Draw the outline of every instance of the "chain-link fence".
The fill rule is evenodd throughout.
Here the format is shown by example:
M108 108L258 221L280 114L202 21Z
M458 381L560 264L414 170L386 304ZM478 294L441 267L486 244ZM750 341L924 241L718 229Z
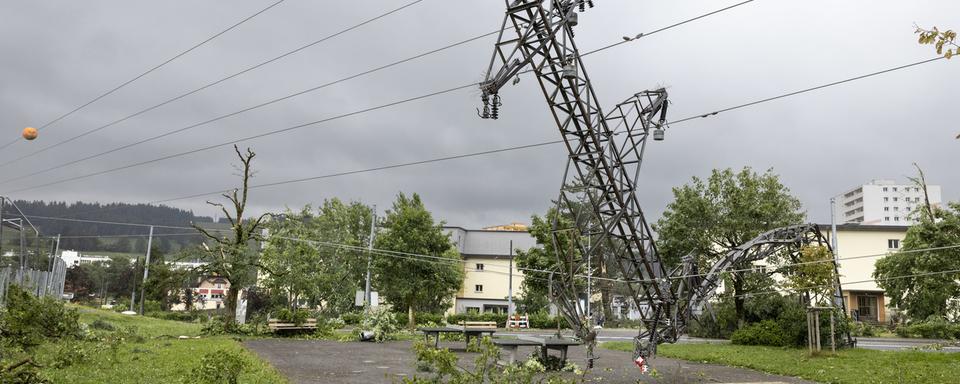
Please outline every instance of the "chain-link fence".
M61 259L57 258L52 261L53 263L50 270L23 269L8 267L0 268L0 306L4 303L6 298L6 294L10 285L15 284L37 296L48 295L57 298L62 298L66 272L66 263Z

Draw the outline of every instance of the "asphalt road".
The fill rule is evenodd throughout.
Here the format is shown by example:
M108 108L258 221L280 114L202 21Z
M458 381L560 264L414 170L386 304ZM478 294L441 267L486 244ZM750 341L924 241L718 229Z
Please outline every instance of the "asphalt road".
M909 350L919 347L928 346L940 343L951 343L945 340L895 338L857 337L857 347L866 349L896 351L897 350ZM604 329L599 332L598 340L602 342L605 341L631 341L638 331L632 329ZM694 338L685 336L681 338L680 343L729 343L730 340ZM923 349L925 350L941 352L960 352L960 346L954 344L951 346L943 346L940 350L932 349ZM548 336L554 334L544 330L521 330L520 333L531 334L535 334L541 336ZM570 335L570 332L564 332L565 335Z

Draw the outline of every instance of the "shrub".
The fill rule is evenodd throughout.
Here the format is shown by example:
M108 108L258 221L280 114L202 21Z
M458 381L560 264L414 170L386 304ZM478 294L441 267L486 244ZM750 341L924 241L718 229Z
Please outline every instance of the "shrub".
M770 320L765 320L758 323L751 324L735 331L731 337L732 344L745 345L785 346L793 345L792 341L784 334L784 330L776 321Z
M0 313L0 339L5 339L14 346L25 348L30 348L40 344L46 339L79 338L82 333L79 321L79 316L76 310L66 308L63 303L58 300L48 297L37 298L16 286L11 284L7 293L6 310Z
M245 365L248 363L246 358L238 352L226 350L220 350L208 353L201 358L199 365L192 370L190 377L186 378L185 382L189 383L206 384L237 384Z
M292 323L298 326L304 324L309 317L309 312L304 310L292 310L284 308L277 312L277 319L283 322Z
M852 336L872 337L880 335L881 330L879 327L863 322L851 322L850 327Z
M340 315L340 319L347 325L358 325L362 321L363 315L361 312L350 312L348 313L344 313Z
M444 315L440 314L425 312L419 312L415 314L415 321L416 325L421 326L431 323L436 324L441 324L444 320ZM400 324L406 324L408 319L407 318L408 314L405 312L395 312L394 315L396 322Z
M386 306L380 306L376 308L371 308L366 311L360 325L363 330L374 332L374 338L378 343L392 338L394 334L400 330L400 326L395 317Z
M901 325L897 327L895 331L898 336L905 337L917 337L931 339L960 339L960 324L949 322L943 318L935 316L931 316L924 321L917 322L913 322L907 325Z
M464 314L455 314L447 316L447 323L452 324L457 324L462 321L489 321L496 322L498 327L502 328L506 326L507 316L506 314L482 313L466 313Z
M567 321L560 316L551 316L547 313L540 312L528 315L529 326L532 328L545 329L556 329L559 322L563 328L568 327Z

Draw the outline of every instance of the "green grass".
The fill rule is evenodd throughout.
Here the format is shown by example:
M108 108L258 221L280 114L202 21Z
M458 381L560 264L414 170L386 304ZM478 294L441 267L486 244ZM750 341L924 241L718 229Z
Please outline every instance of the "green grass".
M861 383L868 382L872 384L903 383L945 383L956 382L960 376L960 354L952 353L909 351L881 351L861 349L848 349L839 351L834 357L828 353L815 357L809 357L804 349L736 345L728 344L665 344L658 348L658 355L691 361L711 363L748 368L770 373L798 377L823 383ZM632 342L608 342L601 345L605 348L632 352L634 348Z
M197 336L200 332L200 325L144 317L123 315L108 311L86 308L78 308L81 313L81 322L89 324L98 319L109 322L118 328L135 327L138 334L146 338L145 342L127 341L121 344L115 354L108 348L96 349L98 342L81 342L76 346L91 352L87 361L64 368L54 369L49 364L65 343L54 343L43 345L33 354L46 366L41 372L54 383L180 383L190 376L191 370L198 365L201 357L207 353L219 351L238 351L249 361L241 377L241 383L289 383L275 369L241 346L239 342L228 336L205 337L180 340L178 336Z

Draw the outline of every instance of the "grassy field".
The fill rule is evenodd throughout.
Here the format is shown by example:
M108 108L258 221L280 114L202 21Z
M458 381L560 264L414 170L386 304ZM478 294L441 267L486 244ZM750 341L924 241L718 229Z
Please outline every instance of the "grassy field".
M748 368L770 373L798 377L824 383L868 383L875 384L902 383L957 383L960 377L960 354L952 353L909 351L881 351L861 349L841 350L836 356L825 355L808 358L806 350L802 349L721 344L667 344L659 347L658 352L661 356L693 361L711 363ZM632 342L608 342L601 345L605 348L633 352Z
M46 367L41 370L53 383L172 383L189 382L190 371L198 365L201 357L208 353L218 351L236 351L242 354L248 362L239 382L246 383L287 383L286 379L270 366L242 347L239 342L228 336L204 337L197 339L178 339L179 336L199 336L201 325L134 316L121 315L113 312L80 307L81 322L90 324L97 320L105 321L119 328L134 327L137 334L145 337L143 341L128 340L121 344L115 353L108 349L97 350L95 342L81 342L73 344L49 344L41 346L35 355ZM88 353L86 361L63 368L55 369L50 362L58 354L62 355L67 348L77 348Z

